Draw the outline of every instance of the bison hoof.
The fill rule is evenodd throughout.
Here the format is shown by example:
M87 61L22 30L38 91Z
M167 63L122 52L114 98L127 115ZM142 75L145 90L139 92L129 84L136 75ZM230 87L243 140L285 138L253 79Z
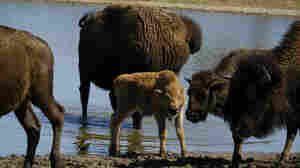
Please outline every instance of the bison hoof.
M184 151L182 152L181 153L181 157L184 157L182 158L187 157L187 153L188 152Z
M234 154L232 161L232 168L239 168L239 165L242 159L242 158L240 154Z
M51 164L51 168L64 168L65 167L64 163L64 160L61 158L57 156L52 155L52 157L50 157Z
M110 148L109 151L109 156L112 156L116 157L120 155L120 151L115 149L116 148Z
M24 164L24 168L32 168L32 164L28 162L25 162Z
M80 124L82 124L84 126L88 125L88 122L86 118L81 118L80 120Z
M284 162L293 160L295 159L291 157L287 154L281 154L280 157L279 161L280 163L284 163Z
M160 152L159 156L160 154L160 157L167 157L168 156L167 152Z

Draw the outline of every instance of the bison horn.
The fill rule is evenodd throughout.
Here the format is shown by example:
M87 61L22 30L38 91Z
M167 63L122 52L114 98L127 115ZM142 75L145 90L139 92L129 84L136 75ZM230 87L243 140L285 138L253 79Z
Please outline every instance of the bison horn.
M266 69L266 65L265 67L263 64L262 69L264 75L262 81L265 82L270 82L272 80L271 75L267 68Z
M226 75L222 75L223 78L229 80L233 79L232 78L232 76L228 74Z

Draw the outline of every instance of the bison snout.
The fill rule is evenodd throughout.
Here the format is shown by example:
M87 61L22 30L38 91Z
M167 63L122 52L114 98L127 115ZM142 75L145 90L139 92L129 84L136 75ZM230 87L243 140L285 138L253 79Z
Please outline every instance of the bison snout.
M173 116L177 115L178 112L179 114L179 110L174 108L169 108L168 110L169 114Z
M192 123L196 123L201 121L205 121L207 118L208 114L207 112L199 111L192 111L188 110L186 113L186 116L187 120L191 121Z
M171 120L175 117L180 113L180 109L174 108L170 108L169 106L167 116L169 120Z

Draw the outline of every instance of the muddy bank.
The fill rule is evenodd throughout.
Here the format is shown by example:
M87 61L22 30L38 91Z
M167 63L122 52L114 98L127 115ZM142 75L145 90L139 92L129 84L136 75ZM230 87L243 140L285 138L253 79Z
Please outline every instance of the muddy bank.
M130 154L119 157L112 157L91 155L69 156L64 156L66 168L138 168L149 168L156 167L154 168L170 167L174 168L178 167L193 168L193 167L198 168L226 168L230 167L231 161L231 153L212 153L190 153L186 158L182 158L177 154L168 154L168 156L161 157L156 154ZM272 167L293 168L300 167L300 154L296 153L292 154L290 160L283 163L277 163L278 153L243 153L243 159L241 168L274 168ZM0 168L22 168L24 158L21 156L12 155L5 157L0 157ZM33 168L50 168L50 163L47 156L37 156L35 160Z

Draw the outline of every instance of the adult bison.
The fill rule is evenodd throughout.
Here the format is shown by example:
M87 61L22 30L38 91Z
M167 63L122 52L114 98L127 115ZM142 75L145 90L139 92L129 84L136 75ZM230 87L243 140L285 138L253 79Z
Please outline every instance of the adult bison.
M271 134L278 128L287 128L287 136L284 148L281 154L280 160L284 160L287 159L297 132L300 127L300 109L299 105L300 101L297 95L299 95L300 83L300 72L298 67L294 65L289 66L284 74L280 69L280 65L269 56L254 55L240 62L237 70L233 75L227 100L224 107L224 119L229 123L234 143L234 150L232 158L233 167L238 168L241 158L240 154L241 150L241 146L244 140L252 136L258 138L263 138Z
M193 74L191 79L186 79L189 84L188 93L189 98L188 107L186 110L186 119L194 123L201 121L205 121L209 113L222 118L224 117L222 109L223 111L224 104L227 98L232 75L236 70L238 64L240 60L256 54L263 55L268 54L272 51L269 49L251 49L241 48L233 50L227 55L222 59L216 67L212 69L204 70L197 72Z
M229 86L231 81L230 79L232 75L236 70L239 62L242 59L256 55L272 57L273 61L278 64L282 72L285 72L288 67L292 65L294 66L300 67L300 21L294 21L290 26L288 30L278 45L272 48L264 49L236 49L232 50L229 54L222 59L215 69L201 71L197 72L192 75L192 79L187 79L190 85L188 92L189 98L188 107L186 113L187 119L195 123L201 121L206 120L208 113L214 114L222 118L224 117L222 111L224 104L228 95Z
M64 166L60 154L60 138L64 122L64 110L63 106L57 103L53 95L53 67L54 59L51 50L46 42L28 32L18 30L4 26L0 26L0 93L1 91L0 98L1 102L0 107L0 117L12 111L14 111L17 118L27 134L27 151L24 163L24 168L32 168L33 161L40 136L41 122L33 112L32 105L33 104L40 108L43 114L49 119L53 129L53 142L50 156L51 166L53 168L63 168Z
M82 123L87 123L87 107L91 82L95 84L96 86L110 91L110 99L113 107L115 110L115 98L111 95L113 81L118 75L126 73L160 71L166 69L173 71L178 75L181 69L188 59L190 55L200 50L202 39L200 26L186 16L178 16L173 12L163 9L139 6L117 5L107 6L103 11L92 12L85 15L80 19L79 24L81 28L79 46L79 61L80 83L80 89L82 108ZM137 112L132 116L134 128L141 129L141 117Z

